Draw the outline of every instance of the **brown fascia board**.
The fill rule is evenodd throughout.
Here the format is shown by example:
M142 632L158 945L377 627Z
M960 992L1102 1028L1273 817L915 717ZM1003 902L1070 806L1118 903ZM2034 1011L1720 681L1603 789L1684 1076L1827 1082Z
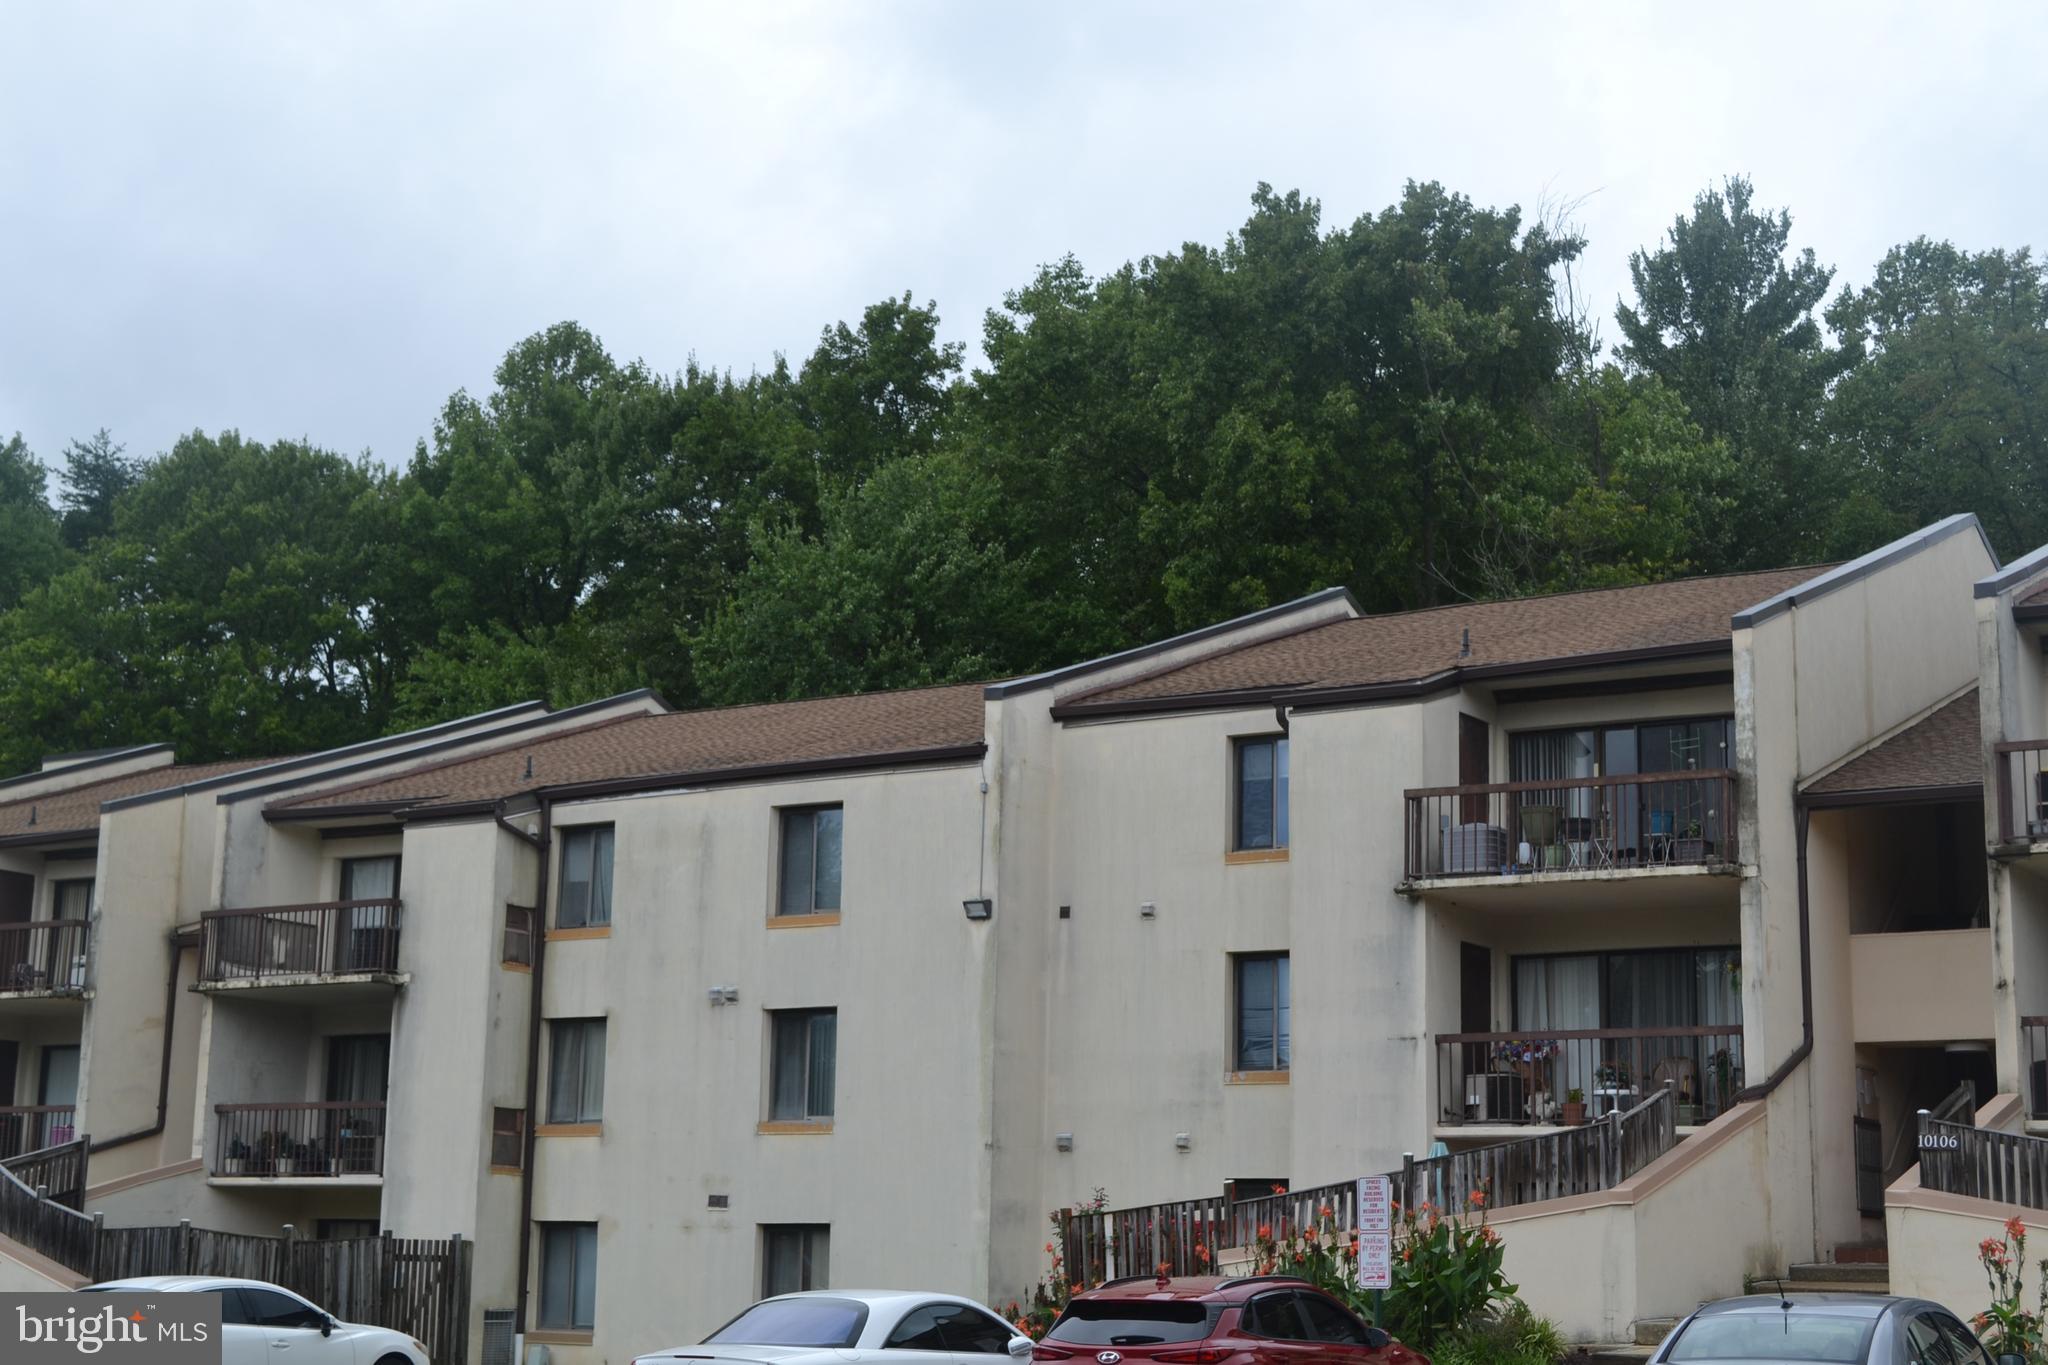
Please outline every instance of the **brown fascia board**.
M1280 687L1132 699L1097 703L1078 702L1052 708L1051 717L1058 722L1110 716L1160 714L1192 710L1240 709L1255 706L1284 705L1290 712L1413 700L1493 678L1533 676L1676 659L1716 657L1732 653L1732 641L1726 639L1561 657L1547 660L1455 667L1417 678L1377 683L1314 688Z
M1824 809L1879 805L1924 804L1944 804L1984 800L1984 793L1981 784L1881 788L1835 791L1799 792L1795 803L1808 809Z
M93 826L78 829L45 831L39 830L32 834L22 834L0 837L0 847L26 847L41 844L76 841L82 839L98 839L98 830L96 822Z
M650 774L535 787L504 798L485 798L431 805L431 798L320 807L286 807L264 812L267 822L304 822L388 814L407 824L438 823L493 815L504 801L529 798L553 802L599 798L683 786L720 786L779 778L862 771L880 768L979 762L987 753L986 743L751 765L743 767Z

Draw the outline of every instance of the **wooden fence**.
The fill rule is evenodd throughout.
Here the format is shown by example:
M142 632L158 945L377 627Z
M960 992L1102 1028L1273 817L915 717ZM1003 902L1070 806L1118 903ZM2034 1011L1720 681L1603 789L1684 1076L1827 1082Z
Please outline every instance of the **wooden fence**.
M102 1215L81 1213L90 1140L79 1140L0 1163L0 1234L96 1282L153 1275L201 1275L262 1280L292 1289L340 1319L403 1330L425 1343L431 1360L448 1363L467 1359L472 1245L459 1235L444 1240L377 1237L323 1240L300 1239L288 1224L279 1237L226 1233L191 1226L105 1227Z
M1942 1120L1925 1111L1920 1115L1919 1158L1922 1188L2039 1210L2048 1209L2048 1139L1979 1128L1964 1123Z
M1163 1264L1171 1276L1217 1273L1223 1252L1251 1248L1263 1226L1277 1239L1314 1227L1326 1214L1340 1230L1356 1227L1356 1181L1337 1184L1274 1192L1232 1202L1220 1196L1115 1210L1064 1209L1056 1216L1066 1273L1075 1281L1094 1284L1122 1275L1151 1274ZM1395 1200L1409 1208L1464 1209L1473 1190L1483 1192L1491 1210L1613 1188L1671 1149L1676 1144L1675 1100L1667 1087L1626 1112L1615 1112L1594 1125L1532 1136L1424 1160L1406 1158L1401 1169L1390 1173Z

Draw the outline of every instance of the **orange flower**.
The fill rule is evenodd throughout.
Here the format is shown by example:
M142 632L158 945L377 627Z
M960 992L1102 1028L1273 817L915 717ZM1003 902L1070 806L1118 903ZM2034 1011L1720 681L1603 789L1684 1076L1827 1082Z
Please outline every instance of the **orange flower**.
M1044 1249L1047 1254L1053 1254L1055 1251L1055 1244L1049 1240L1045 1245Z
M1199 1264L1206 1265L1210 1262L1210 1252L1198 1243L1195 1248L1195 1258Z
M1319 1207L1318 1216L1323 1219L1328 1219L1333 1217L1333 1211L1330 1205L1326 1204Z
M1077 1281L1072 1283L1070 1288L1072 1293L1077 1294L1084 1292L1084 1287L1082 1283Z
M1257 1229L1257 1238L1262 1241L1271 1240L1271 1229L1269 1224L1260 1224Z
M1475 1208L1483 1208L1486 1203L1486 1196L1483 1190L1475 1189L1469 1195L1469 1204Z
M1285 1195L1288 1191L1286 1186L1282 1184L1276 1183L1271 1186L1271 1194L1278 1196Z
M2026 1234L2026 1226L2018 1215L2013 1215L2005 1225L2006 1236L2015 1241L2024 1241Z

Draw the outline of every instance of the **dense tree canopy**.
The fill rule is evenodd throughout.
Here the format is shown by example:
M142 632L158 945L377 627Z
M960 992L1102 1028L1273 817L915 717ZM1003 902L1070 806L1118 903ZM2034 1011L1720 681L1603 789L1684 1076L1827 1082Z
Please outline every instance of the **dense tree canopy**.
M1373 610L1850 555L1952 511L1975 510L2007 554L2048 541L2048 282L2026 248L1974 250L1918 239L1890 252L1867 286L1842 288L1744 178L1702 192L1661 241L1635 252L1611 358L1565 288L1587 244L1569 229L1418 183L1383 211L1327 227L1316 200L1259 186L1241 230L1094 274L1069 257L1040 270L984 318L979 368L942 338L938 310L904 293L823 328L809 356L743 378L692 362L672 374L615 357L584 327L562 322L513 345L484 395L453 394L402 470L288 442L194 432L154 459L133 458L104 430L69 444L55 479L16 436L0 450L0 773L26 767L48 750L168 738L189 758L302 750L539 695L559 705L649 685L680 706L983 678L1064 662L1343 582Z

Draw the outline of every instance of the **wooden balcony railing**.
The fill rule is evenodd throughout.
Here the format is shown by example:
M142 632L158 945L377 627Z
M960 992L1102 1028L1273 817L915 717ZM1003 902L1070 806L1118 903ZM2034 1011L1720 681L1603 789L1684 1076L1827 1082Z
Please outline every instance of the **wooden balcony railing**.
M1588 1123L1603 1120L1608 1113L1632 1109L1646 1097L1666 1088L1672 1092L1678 1126L1693 1126L1713 1120L1733 1104L1744 1085L1742 1031L1739 1024L1611 1030L1559 1030L1438 1035L1439 1113L1446 1124L1507 1125Z
M0 1106L0 1162L8 1161L27 1153L74 1142L76 1114L73 1106Z
M25 992L83 993L87 984L88 920L52 919L0 925L0 993Z
M1404 823L1405 870L1408 878L1556 873L1737 863L1735 774L1728 769L1580 778L1558 778L1407 790Z
M1357 1227L1356 1180L1331 1185L1278 1191L1235 1202L1213 1197L1116 1210L1066 1209L1054 1214L1067 1274L1090 1286L1118 1276L1164 1273L1176 1275L1259 1272L1286 1267L1260 1265L1256 1246L1261 1229L1277 1240L1330 1223L1342 1231ZM1563 1132L1534 1134L1425 1160L1410 1158L1389 1174L1394 1202L1414 1210L1426 1202L1442 1209L1463 1209L1473 1191L1484 1192L1489 1209L1508 1208L1614 1188L1672 1149L1677 1140L1672 1092L1660 1089L1625 1111L1613 1110L1600 1122Z
M324 977L359 974L389 974L397 971L402 901L393 899L328 902L288 906L214 910L203 913L201 982L215 983L283 976Z
M325 1178L382 1174L386 1111L385 1102L349 1101L269 1104L217 1104L218 1132L210 1173L217 1176Z
M1997 742L1994 746L1995 783L2001 842L2008 843L2048 840L2048 739Z
M2048 1209L2048 1139L1979 1128L1969 1122L1944 1121L1923 1110L1919 1115L1918 1147L1920 1182L1924 1189L2039 1210Z

